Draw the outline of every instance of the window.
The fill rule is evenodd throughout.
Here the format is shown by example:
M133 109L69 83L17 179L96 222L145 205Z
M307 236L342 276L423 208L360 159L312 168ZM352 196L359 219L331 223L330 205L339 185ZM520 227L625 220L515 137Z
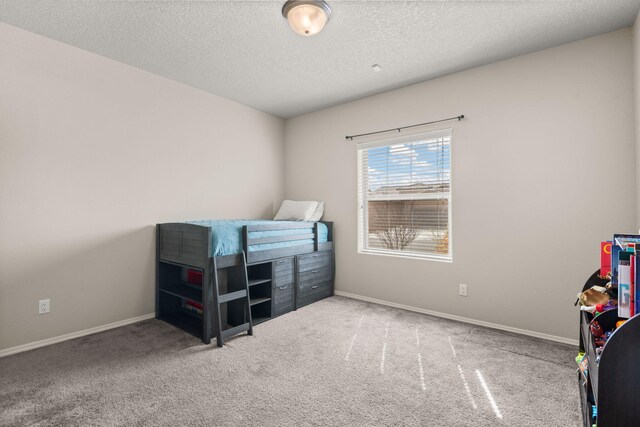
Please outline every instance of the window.
M358 146L359 250L363 252L447 260L451 260L451 184L451 130L440 131L362 144Z

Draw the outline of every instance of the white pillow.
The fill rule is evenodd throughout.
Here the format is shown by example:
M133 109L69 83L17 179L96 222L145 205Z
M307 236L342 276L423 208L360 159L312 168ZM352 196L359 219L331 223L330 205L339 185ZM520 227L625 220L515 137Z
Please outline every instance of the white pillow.
M313 201L298 201L284 200L279 210L274 219L275 220L283 220L306 221L316 212L317 202Z
M317 205L317 206L314 212L307 220L308 221L316 222L321 220L322 217L324 212L324 202L318 200Z

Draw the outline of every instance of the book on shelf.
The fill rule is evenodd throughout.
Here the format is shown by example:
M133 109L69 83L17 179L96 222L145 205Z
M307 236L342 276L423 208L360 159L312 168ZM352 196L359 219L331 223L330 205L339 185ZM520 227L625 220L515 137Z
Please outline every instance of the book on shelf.
M614 234L614 243L625 251L635 252L635 245L638 244L640 245L640 235L618 234Z
M193 269L188 269L187 272L187 282L190 284L194 285L201 286L203 281L203 272L199 270Z
M601 258L600 271L600 276L604 278L611 273L611 255L612 241L605 241L600 243L600 249Z
M204 314L203 313L203 306L202 304L192 300L183 300L182 303L182 308L187 311L200 315Z
M618 274L618 316L624 318L629 318L631 315L630 306L631 298L630 294L631 290L630 288L631 284L631 256L630 252L621 251L619 255Z
M614 292L617 291L618 303L618 317L629 318L638 313L640 292L637 285L640 280L640 275L638 274L637 257L640 250L640 235L628 234L614 234L611 249L611 282ZM601 241L601 264L602 262L602 256L603 246Z
M640 269L637 265L637 254L633 256L635 257L634 266L634 287L632 296L633 302L633 315L640 313L640 286L637 285L640 283Z
M611 259L610 263L611 269L611 284L615 287L618 283L618 275L619 277L618 269L620 257L621 252L635 253L635 247L637 243L640 249L640 235L628 234L614 234L613 236L611 250Z
M614 287L618 285L618 279L619 255L622 250L621 247L614 243L611 248L611 283Z
M636 274L635 275L636 263L636 253L634 252L630 257L630 265L629 288L629 317L633 317L636 313L635 305L636 295L636 284L635 280Z

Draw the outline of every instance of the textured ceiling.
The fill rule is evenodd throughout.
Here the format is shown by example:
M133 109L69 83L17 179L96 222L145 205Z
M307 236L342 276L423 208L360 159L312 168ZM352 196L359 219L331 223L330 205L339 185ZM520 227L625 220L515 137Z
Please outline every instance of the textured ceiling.
M622 28L631 26L640 8L640 0L530 1L328 1L334 12L325 30L315 37L302 37L294 33L280 14L283 1L136 1L0 0L0 21L10 24L149 71L276 115L286 118L465 69ZM374 73L372 64L379 64L383 70Z

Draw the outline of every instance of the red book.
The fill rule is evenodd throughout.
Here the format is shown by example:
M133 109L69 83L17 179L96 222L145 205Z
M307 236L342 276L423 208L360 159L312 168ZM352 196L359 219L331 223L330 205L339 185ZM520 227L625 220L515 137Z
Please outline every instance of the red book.
M188 269L187 272L187 282L194 285L198 285L201 286L202 284L203 279L203 275L202 271L197 270L193 269Z
M601 242L600 246L601 250L601 256L600 277L606 277L611 271L611 252L612 242L608 241L604 241L606 242Z
M203 306L202 304L195 301L190 300L186 300L186 304L199 310L202 310Z

